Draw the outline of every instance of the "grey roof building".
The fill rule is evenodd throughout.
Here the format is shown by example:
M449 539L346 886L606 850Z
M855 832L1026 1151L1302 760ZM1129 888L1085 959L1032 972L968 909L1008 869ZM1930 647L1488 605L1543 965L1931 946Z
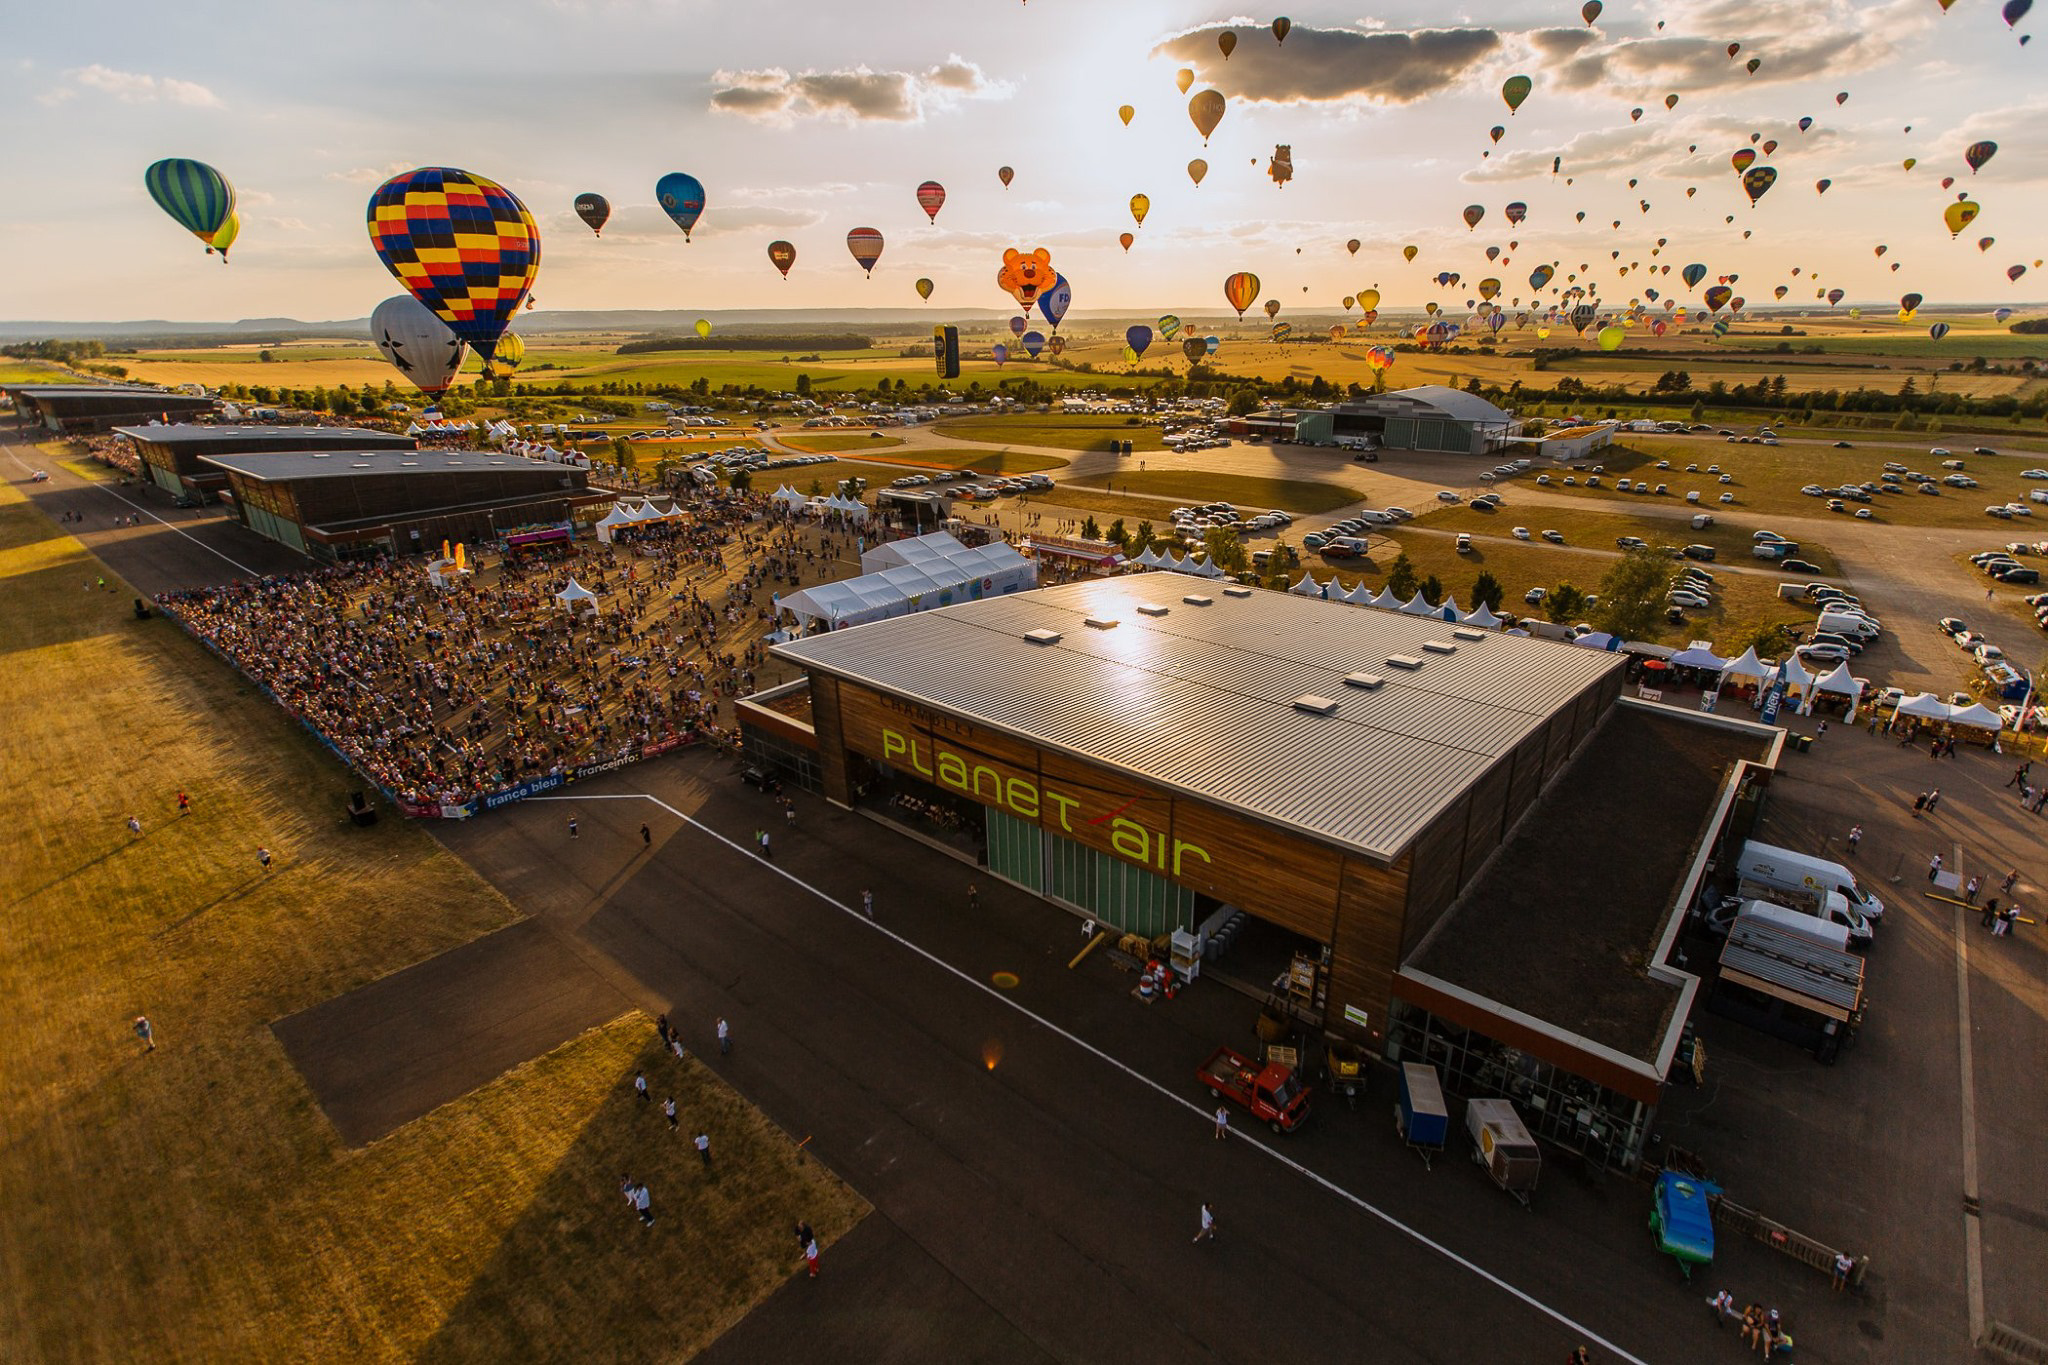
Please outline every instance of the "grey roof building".
M1500 408L1480 396L1443 385L1424 385L1339 403L1332 410L1336 438L1363 437L1387 449L1482 454L1495 450L1516 430L1516 414Z

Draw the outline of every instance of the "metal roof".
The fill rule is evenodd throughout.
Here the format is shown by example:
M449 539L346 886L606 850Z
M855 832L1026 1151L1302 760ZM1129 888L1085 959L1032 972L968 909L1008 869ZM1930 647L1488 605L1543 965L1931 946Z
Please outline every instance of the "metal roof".
M1732 970L1798 996L1829 1006L1845 1019L1857 1008L1863 989L1864 960L1855 954L1838 950L1816 937L1770 921L1736 917L1719 962L1724 971Z
M1426 406L1453 420L1496 425L1513 421L1514 415L1477 395L1444 385L1422 385L1354 400L1338 405L1337 412L1361 413L1393 404Z
M311 444L340 448L361 447L367 443L397 444L409 449L417 444L416 440L396 433L365 428L310 425L219 425L196 423L154 424L114 427L114 433L166 446L190 444L240 445L251 450L266 449L262 442L283 440L302 447Z
M1497 759L1623 662L1617 654L1499 633L1464 641L1447 622L1263 590L1239 598L1184 575L1157 573L1081 582L965 604L792 641L774 650L792 661L927 705L1390 862ZM1337 700L1335 712L1318 716L1294 708L1304 693ZM1363 670L1383 674L1385 684L1370 692L1346 685L1344 675ZM1385 666L1391 654L1419 655L1426 661L1414 672ZM1055 645L1030 643L1024 635L1044 627L1061 633ZM1181 602L1197 588L1215 600L1206 608ZM1431 640L1456 644L1452 655L1423 652ZM1168 606L1165 616L1140 615L1140 605ZM1118 621L1108 630L1086 624L1090 617Z
M284 482L318 478L393 475L417 476L497 467L567 476L583 474L581 467L482 450L453 451L400 449L359 450L275 451L201 455L200 462L265 482Z

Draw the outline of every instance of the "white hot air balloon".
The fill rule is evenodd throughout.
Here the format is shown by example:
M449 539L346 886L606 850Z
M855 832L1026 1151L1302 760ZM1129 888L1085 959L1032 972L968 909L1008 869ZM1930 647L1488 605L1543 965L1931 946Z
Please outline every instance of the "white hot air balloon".
M409 293L387 298L374 309L370 321L371 335L380 353L397 368L406 379L425 394L436 398L448 388L458 373L467 354L467 347L433 311Z

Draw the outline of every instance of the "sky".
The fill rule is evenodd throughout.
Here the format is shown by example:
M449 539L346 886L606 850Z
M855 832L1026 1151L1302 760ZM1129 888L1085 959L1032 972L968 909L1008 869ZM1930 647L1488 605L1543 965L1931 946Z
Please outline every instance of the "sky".
M1530 299L1529 270L1551 262L1616 307L1651 290L1696 305L1679 272L1696 262L1759 305L1782 283L1792 304L1833 286L1866 303L1921 292L1930 303L2017 304L2048 295L2032 262L2048 253L2048 41L2021 46L2048 6L2009 29L1994 0L1735 0L1611 0L1589 26L1577 0L1465 3L1293 1L1284 43L1265 14L1179 0L499 0L487 5L411 1L69 0L14 19L0 64L2 319L360 318L398 287L369 248L363 209L383 178L420 165L456 166L503 183L538 219L544 256L534 292L541 309L919 307L915 279L933 279L932 311L1004 307L994 278L1005 247L1049 248L1080 309L1220 309L1224 276L1247 269L1285 309L1326 311L1371 286L1389 310L1437 302L1460 311L1482 277L1501 278L1500 302ZM143 168L172 155L212 163L235 185L245 227L226 267L150 203ZM675 169L704 181L708 206L689 243L655 206L654 181ZM1206 148L1174 78L1182 67L1227 100ZM1780 175L1752 207L1728 158L1748 148ZM883 232L885 253L865 278L844 244L857 225ZM609 197L613 221L595 238L570 209L584 190ZM1965 191L1983 214L1952 241L1941 211ZM947 187L936 224L914 200L927 178ZM1998 153L1973 176L1962 153L1975 140L1997 141ZM778 237L799 253L786 282L765 254ZM1534 90L1511 116L1501 86L1519 73ZM1267 174L1278 146L1290 149L1293 178L1281 186ZM1127 207L1136 192L1152 201L1142 228Z

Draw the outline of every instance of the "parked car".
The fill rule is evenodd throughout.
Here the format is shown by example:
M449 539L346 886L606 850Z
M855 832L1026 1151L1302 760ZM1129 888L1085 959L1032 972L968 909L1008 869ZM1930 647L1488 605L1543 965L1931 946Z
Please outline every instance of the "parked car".
M1540 605L1547 596L1547 589L1541 587L1532 588L1526 592L1523 599L1525 603L1532 605Z
M1707 607L1710 603L1707 598L1699 594L1681 589L1671 591L1667 596L1667 601L1673 605L1698 609Z
M1779 561L1778 568L1784 571L1805 574L1811 574L1820 572L1818 565L1802 559L1791 558Z
M1448 490L1441 490L1435 495L1439 502L1455 504L1461 501L1461 495L1454 491Z
M1514 538L1526 541L1531 539L1531 533L1528 528L1521 526L1516 526L1511 529L1511 534Z
M1802 662L1808 663L1823 662L1830 664L1838 663L1850 657L1850 652L1845 645L1829 643L1814 643L1800 646L1795 652Z
M1617 546L1623 550L1640 549L1647 548L1647 542L1638 537L1625 535L1617 538Z
M1561 533L1553 529L1545 529L1540 534L1542 539L1548 542L1560 545L1564 544L1564 538Z
M1682 548L1681 553L1684 557L1695 560L1710 561L1714 560L1717 552L1714 546L1702 544L1692 544Z

